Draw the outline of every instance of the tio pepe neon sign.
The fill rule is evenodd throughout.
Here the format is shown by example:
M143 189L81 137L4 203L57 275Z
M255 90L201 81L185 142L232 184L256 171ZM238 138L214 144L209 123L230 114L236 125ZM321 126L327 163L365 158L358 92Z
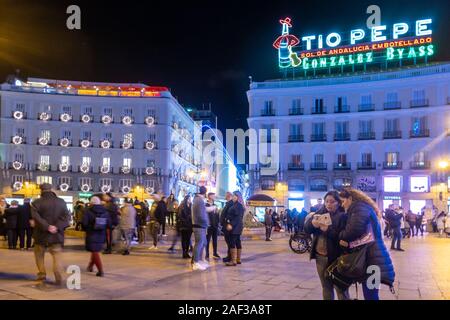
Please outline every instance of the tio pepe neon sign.
M432 19L417 20L412 28L406 23L393 23L390 33L391 39L387 38L387 25L374 26L367 32L363 29L350 30L349 44L343 45L343 36L335 31L327 35L311 35L305 36L300 39L294 35L290 34L289 30L292 26L292 21L289 17L279 21L282 25L282 33L272 45L278 50L279 68L294 68L299 67L305 69L326 68L371 63L381 61L408 59L414 59L433 55L435 50L432 40L432 31L430 27ZM306 44L300 46L301 41ZM410 34L414 30L414 35Z

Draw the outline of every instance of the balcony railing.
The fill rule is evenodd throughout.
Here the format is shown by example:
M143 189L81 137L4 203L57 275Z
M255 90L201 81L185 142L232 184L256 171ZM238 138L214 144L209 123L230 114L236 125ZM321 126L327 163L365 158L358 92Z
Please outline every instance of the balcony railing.
M275 190L275 185L273 184L262 184L261 187L262 190Z
M374 111L375 109L375 104L359 104L358 107L358 111L361 112Z
M383 169L388 170L395 170L402 169L402 162L400 161L395 163L393 162L383 162Z
M401 102L399 101L392 101L390 102L385 102L384 105L384 110L390 110L397 109L401 109Z
M327 141L327 135L325 134L312 134L311 137L311 141L314 142L323 141Z
M410 163L410 169L419 170L423 170L430 169L431 167L431 162L429 161L413 161L411 162Z
M410 106L411 108L428 107L429 105L429 100L427 99L419 99L417 100L411 100L410 102Z
M313 107L311 110L311 114L325 114L327 113L327 109L324 105L322 108L318 107L319 108Z
M343 105L339 106L335 106L334 112L337 113L349 113L350 111L350 106L348 105Z
M401 139L402 137L402 132L400 131L384 131L383 136L384 139Z
M262 111L261 112L261 116L275 116L276 114L275 115L275 110L264 110Z
M351 170L351 163L347 162L345 163L334 163L333 165L333 169L336 170Z
M360 132L358 135L358 139L361 140L375 140L376 137L375 132Z
M298 108L290 108L289 111L289 115L303 115L304 113L304 109L300 107L296 107Z
M311 163L310 166L310 170L327 170L327 163Z
M334 135L334 141L347 141L351 139L350 134L351 133L339 133Z
M47 144L44 145L51 145L52 143L52 139L50 138L48 139L47 140ZM37 138L37 144L40 145L40 141L38 141L42 138Z
M303 142L304 140L304 135L289 135L288 140L288 142Z
M357 165L358 170L375 170L376 168L376 162L359 162Z
M288 166L288 170L304 170L304 163L289 163Z
M411 130L410 133L410 138L428 137L430 136L430 130L428 129L421 129L423 130L415 131Z
M328 191L328 186L326 185L311 185L310 187L310 191L315 191L324 192Z

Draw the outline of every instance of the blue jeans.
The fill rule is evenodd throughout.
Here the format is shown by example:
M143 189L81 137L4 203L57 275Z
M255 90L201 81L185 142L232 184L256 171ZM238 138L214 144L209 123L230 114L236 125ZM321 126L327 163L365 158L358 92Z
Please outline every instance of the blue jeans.
M206 229L200 228L193 228L193 230L195 242L193 250L193 262L195 263L203 260L203 251L206 246Z
M401 242L402 236L401 227L399 226L395 228L392 228L392 237L391 249L395 249L393 248L400 249L401 247Z
M367 281L363 281L362 283L363 295L365 300L379 300L379 289L373 288L375 289L369 289L367 286Z

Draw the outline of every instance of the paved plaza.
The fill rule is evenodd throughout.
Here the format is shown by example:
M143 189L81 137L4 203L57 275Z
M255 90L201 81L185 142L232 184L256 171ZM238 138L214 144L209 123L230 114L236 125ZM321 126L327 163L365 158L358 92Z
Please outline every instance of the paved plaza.
M212 261L210 270L203 272L190 270L189 261L181 259L179 251L174 255L167 252L168 242L160 246L158 251L148 251L149 244L134 247L130 256L124 256L116 254L103 256L106 275L103 279L85 271L90 254L83 250L83 239L71 237L67 239L64 260L65 265L79 265L82 271L81 280L81 290L72 290L57 288L49 284L40 288L34 280L36 271L32 252L11 251L4 248L4 242L0 242L0 300L13 299L198 299L211 299L230 300L253 299L271 300L276 299L303 300L321 300L321 289L314 262L310 262L307 254L299 255L294 253L289 249L287 237L280 237L271 242L259 240L248 240L243 242L243 264L236 267L226 267L221 263ZM394 295L384 286L381 292L381 298L389 300L422 299L450 299L450 239L440 238L433 234L422 237L407 239L403 242L406 252L391 252L397 274ZM220 240L220 254L224 254L225 243ZM50 271L52 259L48 256L46 263ZM352 297L356 296L353 286ZM358 297L362 299L361 290ZM50 280L54 280L51 273Z

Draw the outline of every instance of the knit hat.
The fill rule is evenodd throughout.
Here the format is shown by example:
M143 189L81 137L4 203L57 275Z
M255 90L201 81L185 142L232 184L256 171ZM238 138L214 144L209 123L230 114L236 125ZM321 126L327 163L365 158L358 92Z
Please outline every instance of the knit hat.
M99 205L101 204L101 200L98 197L94 196L92 198L91 196L90 203L93 205Z

